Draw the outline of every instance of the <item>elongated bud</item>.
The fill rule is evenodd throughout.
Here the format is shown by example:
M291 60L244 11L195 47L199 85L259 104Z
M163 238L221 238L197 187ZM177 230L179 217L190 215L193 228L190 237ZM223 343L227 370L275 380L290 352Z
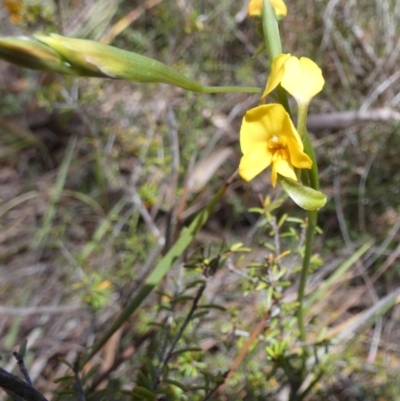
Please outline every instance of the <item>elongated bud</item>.
M59 54L47 46L37 42L28 37L21 36L19 37L6 37L0 38L0 58L23 67L37 70L50 71L66 74L76 75L76 73L67 63L63 61Z
M124 79L140 82L145 82L164 83L180 87L188 90L200 92L204 90L202 85L186 77L179 72L156 60L131 52L120 49L94 41L88 40L65 37L60 35L52 34L50 36L40 35L35 35L36 39L53 49L79 73L79 75Z
M203 93L262 93L261 89L257 87L219 86L205 86L183 75L178 71L156 60L94 41L66 37L54 34L44 35L36 34L37 41L30 38L20 37L12 38L8 37L0 38L0 58L26 68L56 72L64 74L93 77L101 77L128 80L145 83L163 83L183 88L191 91Z

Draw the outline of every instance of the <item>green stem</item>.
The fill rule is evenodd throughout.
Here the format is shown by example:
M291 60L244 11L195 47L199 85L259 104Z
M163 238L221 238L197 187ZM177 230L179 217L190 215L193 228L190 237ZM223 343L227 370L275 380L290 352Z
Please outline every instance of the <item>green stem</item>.
M256 93L258 94L262 93L262 89L257 87L247 87L225 86L203 86L200 92L203 93Z
M302 140L304 145L304 149L305 153L309 156L312 161L312 166L310 171L306 171L309 177L309 183L312 188L319 191L319 183L318 168L316 160L315 153L310 140L308 133L306 124L307 120L308 109L308 105L303 105L299 104L298 109L297 130Z
M306 334L304 324L304 298L307 279L312 251L313 240L317 221L317 210L312 211L308 211L308 224L307 228L305 249L298 291L298 302L299 304L297 312L298 323L301 341L306 341ZM310 187L318 191L319 187L318 169L315 154L308 133L306 126L308 107L308 105L299 105L298 110L297 130L304 143L305 153L309 156L312 161L312 167L308 173Z
M298 293L298 301L299 305L297 311L297 317L300 335L300 339L303 343L306 339L306 335L304 323L304 298L307 278L309 269L312 250L313 239L317 220L317 210L308 211L308 223L306 237L306 245L303 260L302 268L300 278Z
M313 163L311 169L308 173L309 173L310 186L315 190L319 190L319 182L318 167L317 165L315 153L308 134L307 129L303 138L303 140L305 153L310 157Z

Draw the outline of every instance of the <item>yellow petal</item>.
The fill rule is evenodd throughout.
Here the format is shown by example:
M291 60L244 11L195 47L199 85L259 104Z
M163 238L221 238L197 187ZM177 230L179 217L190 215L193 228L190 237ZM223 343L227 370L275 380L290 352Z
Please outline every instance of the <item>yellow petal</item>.
M305 57L300 58L300 60L295 57L291 57L284 63L284 73L281 82L282 87L295 98L299 105L300 104L307 105L314 96L321 91L325 82L323 78L321 69L311 60Z
M298 142L292 138L288 138L287 141L287 146L289 151L291 164L295 167L303 169L310 169L312 166L312 161L308 155L302 151L302 146L300 147Z
M263 143L266 148L269 137L265 123L263 118L266 113L266 109L261 106L254 108L247 111L243 119L241 128L240 133L240 143L241 149L244 154L258 144L262 146Z
M242 158L239 165L239 174L245 181L249 181L270 165L272 158L272 154L267 151L267 147L257 146L259 147L255 147L245 154Z
M297 141L300 149L303 150L303 145L299 135L296 130L288 114L281 104L268 104L256 107L247 111L243 119L240 134L240 144L242 152L245 154L256 145L267 144L269 139L275 136L284 136L287 138L292 138Z
M277 175L278 173L283 176L291 178L297 181L297 177L294 171L293 167L289 161L283 158L280 157L272 164L271 177L272 186L275 187L277 179Z
M287 60L291 58L291 54L281 54L274 59L271 65L271 72L268 78L265 90L262 96L262 99L267 96L278 86L282 79L285 71L285 64Z

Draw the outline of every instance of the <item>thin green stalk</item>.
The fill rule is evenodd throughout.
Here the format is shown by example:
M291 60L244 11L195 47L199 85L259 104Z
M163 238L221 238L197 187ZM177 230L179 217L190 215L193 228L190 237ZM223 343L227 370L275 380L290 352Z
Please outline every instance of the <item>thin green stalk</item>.
M317 165L315 153L312 145L307 131L306 130L303 140L305 153L310 157L313 163L310 171L309 172L309 177L310 185L313 189L318 190L319 190L319 180L318 167Z
M298 110L297 127L296 127L299 134L303 141L305 153L311 158L312 162L312 166L310 171L308 172L310 185L314 190L319 190L319 181L318 168L316 160L315 153L310 140L308 133L306 124L307 120L308 109L308 105L303 105L299 104Z
M262 89L257 87L247 87L225 86L204 86L197 92L206 93L255 93L260 94L262 93Z
M300 335L300 339L303 343L306 339L306 335L304 323L304 301L305 291L309 268L312 251L312 247L313 241L317 220L317 210L313 210L308 212L308 223L306 237L306 243L300 279L298 293L298 301L299 305L297 311L297 316L298 324Z
M304 300L306 284L309 270L314 235L317 222L317 210L308 211L308 223L306 237L305 249L298 291L298 302L299 304L297 312L298 325L300 334L300 338L303 343L306 339L306 334L304 324ZM312 167L308 174L310 186L315 190L319 190L319 182L318 171L315 154L309 138L306 126L307 114L308 106L299 106L298 111L297 131L303 140L306 154L312 159Z

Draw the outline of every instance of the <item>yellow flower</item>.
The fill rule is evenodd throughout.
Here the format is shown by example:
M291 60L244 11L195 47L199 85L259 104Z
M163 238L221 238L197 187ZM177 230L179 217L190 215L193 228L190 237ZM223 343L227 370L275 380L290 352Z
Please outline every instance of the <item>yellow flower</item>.
M263 99L269 94L280 84L290 94L294 97L299 105L308 105L312 97L321 91L325 82L323 78L321 69L311 60L305 57L297 58L288 54L281 54L273 60L271 67L271 73L268 79L266 87L262 97Z
M248 6L248 14L250 18L259 19L261 18L262 12L263 0L251 0ZM287 14L287 8L283 0L270 0L271 4L274 9L275 13L275 15L279 17L286 16Z
M294 168L305 168L310 169L312 165L312 161L303 151L303 144L288 114L281 104L269 104L267 105L262 105L247 111L243 119L240 134L240 144L243 155L239 167L239 173L244 180L248 181L252 179L262 171L271 165L272 168L271 177L272 186L275 187L277 179L277 174L297 180L296 174Z

